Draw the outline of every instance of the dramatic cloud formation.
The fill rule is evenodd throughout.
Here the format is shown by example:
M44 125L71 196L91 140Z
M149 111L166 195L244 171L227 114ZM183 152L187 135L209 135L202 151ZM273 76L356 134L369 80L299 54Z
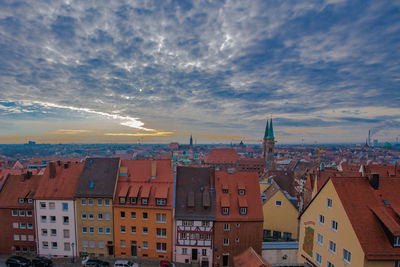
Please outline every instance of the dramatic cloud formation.
M180 133L193 133L198 143L225 142L241 139L253 142L262 138L266 119L272 113L275 123L277 139L283 143L318 142L362 142L371 128L378 139L392 141L399 135L400 113L400 1L341 0L299 1L115 1L68 1L3 1L0 11L0 122L3 126L0 132L0 142L20 142L28 139L55 142L96 142L133 141L141 137L164 141L188 141L188 136Z

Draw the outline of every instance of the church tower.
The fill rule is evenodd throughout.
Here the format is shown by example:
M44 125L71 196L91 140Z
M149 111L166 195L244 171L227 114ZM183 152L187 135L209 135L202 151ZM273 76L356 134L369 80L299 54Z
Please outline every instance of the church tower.
M273 170L275 169L274 154L274 147L275 143L274 136L272 119L272 117L270 121L267 120L266 128L263 141L263 157L266 162L266 168L269 170Z
M192 149L193 146L193 139L191 134L190 139L190 144L189 144Z

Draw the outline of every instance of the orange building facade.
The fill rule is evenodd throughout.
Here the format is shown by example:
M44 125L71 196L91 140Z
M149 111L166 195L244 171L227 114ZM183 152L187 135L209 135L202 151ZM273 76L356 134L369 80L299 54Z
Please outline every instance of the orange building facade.
M114 197L114 225L115 257L140 257L156 259L166 259L171 260L173 248L172 242L173 232L172 228L173 222L173 189L174 172L172 168L170 160L123 160L121 163L116 193Z

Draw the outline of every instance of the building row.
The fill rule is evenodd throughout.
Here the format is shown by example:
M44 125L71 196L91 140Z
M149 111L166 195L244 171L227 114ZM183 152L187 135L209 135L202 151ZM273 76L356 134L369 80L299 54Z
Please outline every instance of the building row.
M140 257L156 259L165 259L188 263L197 262L202 266L232 266L234 257L251 247L261 255L263 217L257 172L216 171L209 167L187 167L175 166L172 160L120 160L116 158L89 158L84 161L50 161L42 175L33 175L29 172L22 175L10 175L4 178L0 192L0 229L1 233L0 254L21 253L36 253L43 256L60 257L75 257L80 256L103 257L107 256L126 257Z

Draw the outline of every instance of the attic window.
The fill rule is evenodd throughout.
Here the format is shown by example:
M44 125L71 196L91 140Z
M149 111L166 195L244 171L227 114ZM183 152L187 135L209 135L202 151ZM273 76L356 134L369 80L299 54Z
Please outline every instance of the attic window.
M94 189L95 182L93 181L91 181L89 187L91 188L89 189Z
M124 197L120 197L119 200L120 205L121 204L125 204L126 202L126 198Z
M394 236L393 246L396 247L400 247L400 236Z
M224 189L221 191L225 194L228 194L229 192L229 190L228 189Z
M240 207L239 211L240 215L247 215L247 208L245 207Z
M148 198L141 198L141 204L144 205L148 205Z
M29 198L28 201L29 204L33 203L33 199L31 198Z
M24 198L19 198L18 201L21 205L22 204L24 203Z
M130 204L135 205L137 204L137 198L135 197L130 197Z
M166 202L167 202L165 198L157 198L156 201L156 205L159 206L166 206Z
M245 195L245 190L243 189L239 189L238 192L239 195Z
M221 212L223 216L224 215L229 215L229 208L227 207L223 207Z

